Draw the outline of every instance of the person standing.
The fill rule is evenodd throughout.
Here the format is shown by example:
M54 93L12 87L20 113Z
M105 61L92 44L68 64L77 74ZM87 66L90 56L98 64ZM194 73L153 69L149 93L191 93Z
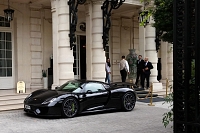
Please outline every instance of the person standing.
M138 58L136 66L137 64L137 75L135 84L137 88L139 86L137 85L140 78L140 85L142 85L142 80L143 70L144 60L142 59L142 55L139 55Z
M143 71L142 82L142 86L144 89L144 83L146 78L146 86L148 90L149 87L149 79L151 72L150 70L154 68L153 67L152 63L148 61L148 57L145 57L143 67Z
M125 59L125 56L122 56L122 59L119 64L121 77L122 82L126 82L127 72L129 75L129 67L128 63Z
M107 80L110 85L110 77L111 71L110 66L111 68L110 59L108 57L107 60L105 64L105 68L106 74L105 82L107 82Z

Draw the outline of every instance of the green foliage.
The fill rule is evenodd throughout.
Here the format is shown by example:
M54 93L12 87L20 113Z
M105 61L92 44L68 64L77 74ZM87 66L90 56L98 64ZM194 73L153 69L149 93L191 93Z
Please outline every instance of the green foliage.
M155 22L152 26L156 28L157 31L161 34L160 39L167 42L172 43L173 43L173 0L154 0L154 4L152 4L148 5L146 9L144 9L149 11L148 16L139 24L142 26L144 26L144 22L148 19L149 16L152 16ZM152 0L139 0L142 2L147 2L151 3Z
M160 38L161 39L164 41L171 43L173 43L173 0L155 0L154 3L155 7L156 7L152 13L152 15L154 19L155 23L153 25L159 33L163 33L162 34Z
M42 77L47 77L47 70L42 70Z
M173 121L173 93L170 93L167 97L166 95L165 102L162 104L168 103L169 105L170 111L167 112L163 114L164 118L163 116L162 122L165 127L166 128L169 123Z
M152 12L148 11L148 13L146 17L145 14L146 10L145 10L141 12L141 15L145 16L145 17L141 23L140 21L140 26L145 26L145 22L149 19L150 16L152 16Z

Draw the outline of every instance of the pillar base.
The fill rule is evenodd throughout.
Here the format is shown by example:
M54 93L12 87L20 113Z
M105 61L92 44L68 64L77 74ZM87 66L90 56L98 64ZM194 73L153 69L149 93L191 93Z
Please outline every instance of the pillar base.
M154 82L153 85L153 92L158 91L162 91L163 90L163 86L161 82Z

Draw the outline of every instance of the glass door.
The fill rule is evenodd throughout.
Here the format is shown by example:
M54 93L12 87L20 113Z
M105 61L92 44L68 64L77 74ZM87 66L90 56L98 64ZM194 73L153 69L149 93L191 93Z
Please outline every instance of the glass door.
M0 30L0 89L4 89L13 88L13 64L12 55L13 57L12 52L12 36L11 32L1 32Z
M86 79L86 36L79 35L78 37L77 35L77 45L73 47L74 65L73 63L74 80L75 79Z
M73 65L74 79L80 79L80 72L79 67L80 69L80 65L79 58L80 60L79 55L80 55L79 52L80 52L79 47L79 37L77 37L77 46L76 44L73 48L74 63Z

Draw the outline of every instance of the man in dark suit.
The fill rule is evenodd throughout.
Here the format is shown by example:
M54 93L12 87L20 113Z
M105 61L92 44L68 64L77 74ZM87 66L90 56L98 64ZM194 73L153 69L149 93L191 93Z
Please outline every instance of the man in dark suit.
M145 57L143 67L143 72L142 81L142 85L143 89L144 87L145 78L147 83L146 86L148 90L149 87L149 79L151 72L150 70L154 68L153 67L152 63L148 61L148 57Z
M137 75L135 84L137 88L138 87L137 83L138 85L138 81L140 78L140 83L142 86L142 80L143 70L144 60L142 59L142 55L139 55L138 58L136 66L137 64Z

